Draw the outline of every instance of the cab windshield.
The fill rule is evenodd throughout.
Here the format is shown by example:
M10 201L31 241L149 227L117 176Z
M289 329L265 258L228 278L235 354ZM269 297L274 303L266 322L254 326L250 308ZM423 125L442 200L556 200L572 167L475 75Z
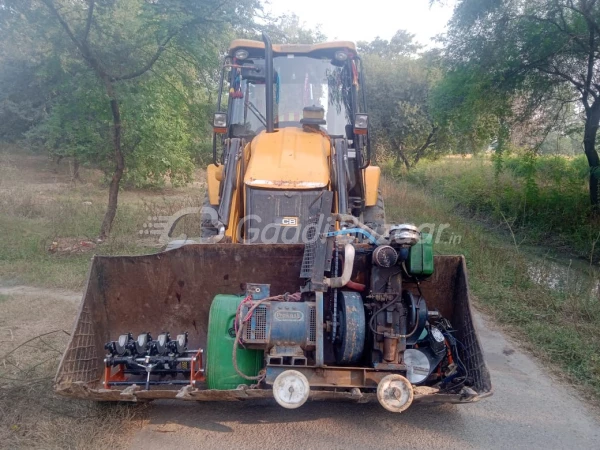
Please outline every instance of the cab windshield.
M353 78L347 76L348 69L332 65L331 59L318 59L305 56L286 55L274 58L274 116L276 128L291 127L300 127L304 107L319 106L325 110L324 118L326 122L321 128L330 135L345 135L345 127L349 122L349 101ZM243 78L241 71L233 69L229 99L230 105L230 122L233 126L233 134L237 136L254 135L265 129L265 82Z

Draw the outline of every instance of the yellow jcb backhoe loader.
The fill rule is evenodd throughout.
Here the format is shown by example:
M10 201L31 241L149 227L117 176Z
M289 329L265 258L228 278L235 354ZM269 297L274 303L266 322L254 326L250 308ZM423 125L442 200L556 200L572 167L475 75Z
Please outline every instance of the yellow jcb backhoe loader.
M272 397L285 408L298 408L308 399L378 400L388 411L403 412L414 401L473 402L492 394L491 382L472 320L465 262L462 256L433 256L432 237L410 224L385 225L384 205L379 195L379 168L372 165L363 66L354 44L345 41L310 45L273 45L265 34L262 42L238 39L232 43L221 74L218 110L214 117L213 163L207 169L207 195L201 218L202 235L197 242L174 242L167 251L149 256L94 257L75 329L56 376L56 391L67 396L108 401L136 401L166 398L189 400L232 400Z

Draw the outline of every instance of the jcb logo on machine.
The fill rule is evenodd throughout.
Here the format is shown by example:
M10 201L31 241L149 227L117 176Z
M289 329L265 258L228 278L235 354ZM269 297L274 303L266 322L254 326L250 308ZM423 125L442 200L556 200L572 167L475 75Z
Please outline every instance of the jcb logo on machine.
M299 221L298 217L283 217L279 219L279 224L283 226L296 227L299 225Z
M304 317L303 312L294 310L293 311L285 310L279 310L274 313L274 317L276 321L294 322L298 322L303 321Z

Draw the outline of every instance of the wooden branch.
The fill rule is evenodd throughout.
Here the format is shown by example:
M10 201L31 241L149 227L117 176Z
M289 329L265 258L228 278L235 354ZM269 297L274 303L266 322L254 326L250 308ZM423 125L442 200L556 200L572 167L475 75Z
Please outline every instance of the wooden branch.
M537 22L548 23L552 25L557 28L559 32L565 34L571 38L576 42L577 42L582 49L586 50L589 48L585 44L585 42L579 38L576 34L568 30L568 26L564 20L564 18L562 18L563 21L563 27L560 26L560 24L553 20L548 18L543 18L538 16L532 15L525 15L524 17ZM559 10L561 17L562 17L562 12Z
M92 23L93 16L95 3L95 0L89 0L89 4L87 20L82 38L82 42L85 43L88 39Z
M93 70L95 70L99 76L105 83L110 80L111 77L103 67L100 61L95 57L93 55L87 43L88 42L79 41L67 23L57 10L52 0L42 0L42 1L50 11L57 19L71 40L80 52L83 58Z
M568 9L582 16L594 29L596 33L600 34L600 25L594 21L594 17L589 15L589 11L582 10L575 6L572 0L568 0L566 4L558 6L563 6Z
M595 99L597 98L590 89L593 80L594 70L595 54L594 50L595 42L595 33L592 27L589 31L589 37L588 41L589 45L588 58L587 75L585 81L586 90L590 90ZM590 26L589 21L587 26Z
M42 0L42 1L50 11L57 19L69 37L79 50L83 52L83 48L81 43L77 39L67 23L57 10L52 0Z
M116 77L111 77L111 81L116 81L129 80L140 76L150 70L165 50L170 41L186 28L199 23L210 23L214 21L206 18L194 20L186 24L176 31L172 31L158 47L157 51L155 53L145 65L136 71L129 74ZM220 9L225 5L226 1L224 1L216 5L206 17L211 17L212 13L213 13Z
M420 159L426 149L432 145L435 145L435 140L434 138L437 131L437 127L433 126L432 125L432 129L427 138L426 141L416 152L415 160L413 164L416 164Z
M20 348L33 341L42 337L47 336L52 334L61 333L61 332L69 336L71 336L72 335L68 332L62 329L59 329L55 330L40 334L27 340L24 342L13 348L7 353L0 357L0 361L5 359L16 351Z
M150 70L165 50L170 41L180 32L178 31L176 32L172 32L159 46L156 52L144 66L137 70L131 73L121 76L115 77L111 77L111 81L117 81L128 80L139 77Z
M555 67L550 67L554 70L549 70L544 68L540 66L536 68L541 71L550 75L558 76L570 82L578 89L582 92L585 91L585 86L579 82L571 76L565 73L560 71Z

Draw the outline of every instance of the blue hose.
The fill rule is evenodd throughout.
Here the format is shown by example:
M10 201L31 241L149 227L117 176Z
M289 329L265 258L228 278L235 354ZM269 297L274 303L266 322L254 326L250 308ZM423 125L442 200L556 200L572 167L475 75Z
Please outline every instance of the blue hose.
M361 234L369 239L373 244L377 244L377 239L371 234L365 230L360 228L352 228L348 229L345 229L326 233L326 237L330 237L338 235L344 235L353 234L358 233L356 234Z

